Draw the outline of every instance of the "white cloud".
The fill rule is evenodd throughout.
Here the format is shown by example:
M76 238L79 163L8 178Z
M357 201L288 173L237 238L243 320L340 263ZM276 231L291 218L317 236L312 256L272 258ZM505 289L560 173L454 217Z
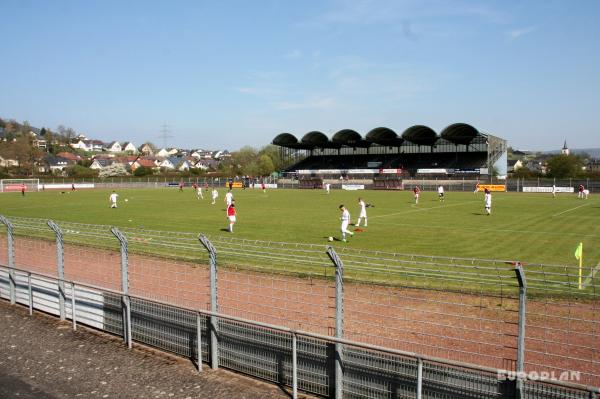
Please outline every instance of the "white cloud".
M506 34L510 40L515 40L523 36L533 32L537 29L535 26L528 26L530 27L521 28L508 31Z

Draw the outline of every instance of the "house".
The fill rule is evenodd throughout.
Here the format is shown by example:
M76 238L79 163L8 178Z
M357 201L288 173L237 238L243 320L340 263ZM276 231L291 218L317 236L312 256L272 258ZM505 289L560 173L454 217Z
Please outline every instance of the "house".
M197 168L205 170L212 169L216 169L218 166L218 161L217 161L213 159L199 159L194 165L195 168Z
M190 169L190 164L185 158L181 157L170 157L165 159L160 163L159 167L169 170L173 170L186 171Z
M600 160L591 160L587 165L586 170L589 172L600 173Z
M75 149L80 149L84 151L91 152L98 152L102 151L104 147L104 143L99 140L92 140L82 139L78 138L71 142L70 146Z
M173 164L173 161L174 162L178 163L179 162L175 159L166 158L160 162L159 166L161 169L170 170L174 170L176 164Z
M538 160L533 160L526 162L524 166L525 167L533 172L545 174L547 169L545 164L542 162Z
M65 158L66 159L73 163L74 163L82 159L81 156L80 156L76 154L64 151L57 154L55 154L59 157Z
M89 144L91 149L88 151L98 152L103 150L105 144L102 141L98 140L89 140Z
M146 156L150 155L154 155L154 151L152 147L147 142L140 147L139 152Z
M58 156L48 155L45 159L45 163L47 166L45 171L55 173L62 172L71 162L66 158Z
M157 164L156 164L154 159L144 158L139 158L133 162L131 166L131 170L134 171L139 167L143 167L151 169L157 169Z
M109 158L95 158L90 166L90 169L97 170L103 169L104 168L114 163L114 160Z
M163 148L155 154L159 157L161 157L166 158L170 156L169 151Z
M179 152L179 150L175 148L172 148L168 150L168 154L172 156L177 155Z
M114 153L123 152L121 144L117 141L112 141L114 142L109 143L107 147L106 148L107 151Z
M508 170L511 171L515 171L523 167L523 164L521 160L508 160Z
M7 157L4 157L0 156L0 167L11 167L20 165L18 160Z
M198 149L198 150L193 151L191 155L192 156L198 159L211 159L213 155L213 151L207 150Z
M222 159L231 157L231 154L226 150L220 150L218 151L214 151L212 154L212 158L215 159Z
M191 167L191 165L187 159L183 157L181 157L179 158L179 162L176 166L176 169L180 171L189 171L189 170Z
M47 147L47 141L39 134L41 133L36 133L35 131L31 130L29 133L32 139L32 145L45 150Z
M127 152L131 154L138 154L138 150L132 142L127 142L122 145L122 150L123 152Z

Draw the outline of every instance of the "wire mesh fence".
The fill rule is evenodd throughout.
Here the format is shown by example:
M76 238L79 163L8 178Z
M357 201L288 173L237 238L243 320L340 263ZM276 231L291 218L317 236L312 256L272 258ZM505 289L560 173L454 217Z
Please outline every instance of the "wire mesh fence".
M216 250L218 269L215 288L211 288L211 256L195 234L124 228L121 232L126 239L125 254L110 226L60 222L64 248L64 279L114 291L125 289L127 294L154 301L152 305L134 300L131 304L133 338L188 357L196 356L196 315L171 308L210 310L263 323L332 337L340 334L335 325L341 317L345 339L407 352L514 372L533 374L600 386L600 323L598 279L594 268L577 268L555 265L525 264L527 306L520 304L521 287L513 261L415 255L340 248L338 254L344 265L334 265L322 245L316 245L248 240L217 236L208 238ZM289 383L287 356L268 353L282 344L276 333L261 333L230 321L217 322L221 365L280 383ZM44 219L10 218L13 226L14 257L17 268L57 277L59 241ZM415 365L392 358L384 367L366 364L374 360L358 352L347 351L344 393L350 397L378 397L377 389L412 397L414 385L388 381L380 375L364 376L365 368L373 367L385 375L387 366L411 380ZM100 295L96 290L75 291L67 286L65 297L67 318L80 303L95 302L104 315L82 315L118 335L123 331L122 297L115 294ZM309 392L331 395L331 347L318 342L303 343L305 354L301 356L301 383ZM441 388L445 384L471 385L469 389L502 396L507 388L480 376L462 376L454 371L442 379L444 368L425 367L422 372L432 372L431 383L441 385L432 391L431 397L451 397ZM211 360L209 317L201 318L203 360ZM8 235L0 228L0 262L8 266ZM336 293L336 268L343 266L343 290ZM519 351L524 350L524 368L518 367ZM357 364L361 366L361 377L350 377ZM524 345L518 341L523 316ZM10 288L0 283L0 295L5 296ZM343 309L335 304L342 291ZM10 282L9 275L0 275L0 281ZM23 291L17 301L26 301ZM24 274L17 278L23 286ZM73 291L78 299L72 305Z

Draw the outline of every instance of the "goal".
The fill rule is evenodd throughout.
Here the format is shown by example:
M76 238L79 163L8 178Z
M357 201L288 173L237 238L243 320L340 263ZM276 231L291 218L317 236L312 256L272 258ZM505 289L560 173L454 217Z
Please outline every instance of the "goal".
M25 190L29 192L35 191L39 191L39 179L0 179L0 192L17 192L21 191L23 185L25 186Z

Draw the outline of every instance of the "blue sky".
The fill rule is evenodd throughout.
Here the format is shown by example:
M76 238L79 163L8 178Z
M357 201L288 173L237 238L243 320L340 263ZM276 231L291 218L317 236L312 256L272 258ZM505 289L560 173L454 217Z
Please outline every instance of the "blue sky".
M240 149L243 145L265 146L281 131L301 135L315 129L330 135L347 127L364 134L378 126L390 127L399 133L413 124L426 124L438 132L451 123L462 122L507 139L516 149L560 149L565 138L571 148L600 146L600 1L275 1L46 1L0 0L0 41L3 55L0 65L0 116L54 129L61 123L96 139L162 143L159 137L162 124L170 125L169 146Z

